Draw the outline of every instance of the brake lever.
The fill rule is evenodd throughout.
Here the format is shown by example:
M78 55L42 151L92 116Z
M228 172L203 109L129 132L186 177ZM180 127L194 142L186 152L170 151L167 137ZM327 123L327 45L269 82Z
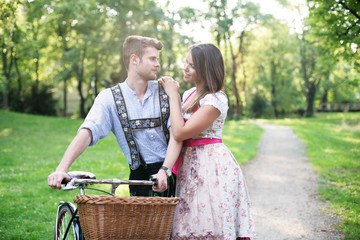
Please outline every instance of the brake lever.
M65 181L65 178L62 182L62 184L66 184L67 185L60 187L63 189L61 190L67 191L77 189L76 185L75 184L75 178L71 179L69 182L68 180L70 179L66 179Z
M153 182L153 186L157 186L158 184L157 176L158 175L154 174L152 175L151 175L149 180Z

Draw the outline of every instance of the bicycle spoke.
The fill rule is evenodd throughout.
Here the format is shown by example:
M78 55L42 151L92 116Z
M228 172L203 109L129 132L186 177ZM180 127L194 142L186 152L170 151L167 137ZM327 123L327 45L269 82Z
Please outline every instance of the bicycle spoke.
M69 206L62 206L64 207L59 213L57 225L57 231L56 229L57 238L55 239L60 240L66 239L69 240L76 239L74 224L71 220L74 213L67 207ZM65 235L70 222L71 222L71 224L69 228L69 230L66 236Z

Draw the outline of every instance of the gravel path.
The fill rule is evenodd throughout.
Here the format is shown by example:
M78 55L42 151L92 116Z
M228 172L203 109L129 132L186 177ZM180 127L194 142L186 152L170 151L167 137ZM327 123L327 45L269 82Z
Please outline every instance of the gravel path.
M343 235L337 231L335 225L339 220L335 217L324 211L326 203L317 199L316 193L318 188L317 174L312 168L306 155L306 147L294 134L291 128L284 126L260 123L255 123L265 130L258 147L258 153L256 157L242 166L248 187L251 200L257 235L254 239L263 240L286 240L304 239L319 240L330 240L343 239Z

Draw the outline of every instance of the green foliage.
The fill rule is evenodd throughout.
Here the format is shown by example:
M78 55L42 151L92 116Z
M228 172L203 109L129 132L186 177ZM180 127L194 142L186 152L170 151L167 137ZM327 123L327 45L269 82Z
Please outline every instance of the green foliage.
M289 33L289 29L287 25L280 23L277 19L267 20L266 27L261 27L256 30L255 38L253 43L249 48L249 56L246 65L247 69L247 74L252 80L248 85L247 101L250 106L246 115L250 117L258 116L261 111L264 117L281 117L285 114L289 114L299 107L299 103L303 102L303 97L301 83L298 73L299 63L298 55L293 52L298 52L298 48L295 35ZM260 96L263 102L260 106L258 105ZM262 109L258 108L262 105Z
M275 123L289 125L294 131L307 146L307 152L311 163L319 174L320 180L322 184L319 190L322 199L330 202L329 210L339 215L343 222L339 227L340 230L345 232L345 239L359 239L360 233L359 223L360 221L360 177L359 173L360 169L360 113L336 113L332 114L316 114L315 118L292 119L276 120Z
M310 14L308 20L311 26L311 33L321 47L334 55L333 59L338 59L347 62L347 63L336 66L330 74L329 83L328 85L323 87L325 89L323 94L327 94L327 86L332 94L333 100L336 102L348 101L352 102L359 101L353 98L354 94L359 93L359 80L355 81L360 77L355 77L348 73L343 73L339 76L339 68L346 68L349 63L351 67L358 75L360 71L360 28L359 24L360 18L360 2L356 0L342 0L336 1L314 0L308 0ZM357 82L355 87L351 87L353 81ZM348 96L344 95L345 91L349 91Z
M122 64L122 43L127 36L133 34L158 38L162 40L165 47L160 56L162 64L159 75L168 75L179 76L181 71L177 63L179 58L186 54L186 47L184 43L191 44L191 38L181 35L174 31L174 25L181 21L175 19L175 13L169 14L162 9L156 2L151 0L131 1L108 1L104 0L54 1L45 0L43 1L2 1L0 6L2 11L0 38L4 53L1 66L7 66L2 70L1 90L6 98L10 92L19 92L18 97L22 96L28 87L36 82L55 86L58 90L57 96L62 99L62 104L58 106L67 114L67 105L69 96L78 95L81 102L79 112L83 117L93 101L96 95L104 88L125 80L127 72ZM18 99L10 99L13 105L17 105Z
M360 62L358 29L359 3L354 0L328 1L320 0L308 0L310 13L308 18L302 19L304 24L302 31L306 31L307 49L311 49L302 60L315 69L302 69L300 55L293 29L269 14L262 14L259 3L240 1L235 2L215 0L207 1L208 8L198 9L191 6L174 9L177 3L171 1L149 0L124 1L90 0L67 1L59 0L42 0L32 1L14 0L12 1L0 1L0 44L2 48L0 87L2 108L21 109L21 102L33 84L50 85L55 87L54 97L58 100L58 113L61 109L64 116L74 115L83 117L100 91L125 79L127 73L123 65L122 52L122 43L127 36L133 34L158 38L165 44L160 56L161 67L157 76L170 75L181 82L181 92L190 87L182 81L182 61L186 55L188 46L194 43L191 32L196 34L198 30L195 26L209 26L214 42L223 52L226 68L225 91L229 96L230 114L234 113L233 118L243 118L250 106L252 96L255 91L262 91L269 107L266 113L272 117L282 117L306 106L313 106L314 98L317 104L327 93L330 101L358 101L355 96L360 92L359 85ZM276 0L283 6L289 9L305 10L288 0ZM313 73L310 84L316 80L315 88L308 88L308 83L300 81L306 73ZM316 93L311 99L305 94L311 91Z
M308 0L310 13L309 20L311 23L313 29L313 33L322 38L323 44L333 47L341 49L343 53L349 54L349 57L355 57L359 61L358 53L360 46L360 28L359 24L360 16L360 2L356 0L341 0L337 1L317 0Z
M234 5L230 7L227 1L220 1L214 0L208 2L209 6L209 10L205 15L207 19L216 23L212 25L212 29L217 44L225 49L224 56L225 68L230 69L227 74L230 81L230 83L225 83L225 87L231 89L232 96L229 100L230 110L229 112L232 118L237 119L243 115L244 103L245 99L244 94L246 91L245 87L247 83L245 64L244 63L248 54L248 49L251 42L251 37L252 35L250 29L257 25L266 18L260 11L259 5L249 2L244 3L239 1Z
M261 92L257 92L252 96L251 103L249 117L257 118L264 117L264 115L266 111L267 105L267 101L263 94L259 93Z
M355 70L352 66L340 60L340 63L336 65L333 69L332 73L329 77L328 81L323 85L323 89L328 89L329 91L328 98L328 102L340 103L345 102L357 102L358 100L356 95L359 91L360 81L360 73Z
M33 83L31 87L29 87L23 94L25 95L18 97L18 93L11 91L9 96L10 104L9 109L13 111L30 113L34 114L54 116L56 115L56 108L57 102L53 95L53 87L48 85L40 84ZM0 95L0 99L2 99L1 93Z
M75 135L82 121L69 119L40 116L10 112L0 110L0 198L1 202L0 215L0 239L52 239L57 207L60 201L72 201L76 191L67 192L51 189L47 184L47 176L54 171L61 159L65 150ZM121 151L113 134L109 134L106 138L101 140L97 145L89 148L75 161L69 171L80 170L93 172L100 179L116 178L123 179L128 179L129 171L128 163ZM258 141L262 132L260 128L252 125L231 121L226 123L224 142L233 152L238 161L242 163L250 159L255 155ZM128 196L129 194L127 186L116 191L118 195ZM89 191L88 194L97 194ZM103 190L109 190L105 186Z
M2 31L8 31L10 32L14 30L15 26L15 22L16 18L15 13L20 1L1 1L0 4L0 20L1 18Z
M25 112L30 113L42 115L56 115L56 108L57 101L54 99L53 94L53 90L52 86L44 85L38 85L34 84L31 86L31 90L29 94L25 96L25 100L24 102L25 108Z

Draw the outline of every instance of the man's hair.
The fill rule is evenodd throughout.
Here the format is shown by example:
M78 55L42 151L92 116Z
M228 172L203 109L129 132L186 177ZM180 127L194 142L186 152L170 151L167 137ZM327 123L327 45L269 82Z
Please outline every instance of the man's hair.
M123 46L123 60L126 68L128 71L130 61L130 57L133 53L141 59L143 57L145 48L148 47L153 47L158 50L160 51L161 50L163 46L162 42L156 39L147 37L132 35L133 36L128 36L125 40Z

